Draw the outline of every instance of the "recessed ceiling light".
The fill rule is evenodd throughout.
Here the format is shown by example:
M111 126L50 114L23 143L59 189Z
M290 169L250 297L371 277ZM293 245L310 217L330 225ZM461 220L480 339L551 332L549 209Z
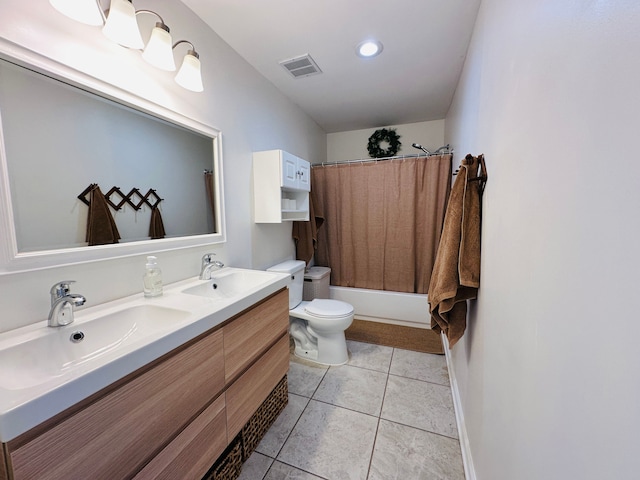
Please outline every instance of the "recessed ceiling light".
M356 52L358 56L365 58L370 58L378 55L383 51L383 46L381 42L374 40L368 40L360 43L357 47Z

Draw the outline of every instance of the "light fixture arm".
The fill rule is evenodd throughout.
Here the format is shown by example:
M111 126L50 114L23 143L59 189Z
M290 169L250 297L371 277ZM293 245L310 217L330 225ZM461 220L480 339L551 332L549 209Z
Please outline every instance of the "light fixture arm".
M106 18L107 18L105 11L102 6L100 0L95 0L96 4L97 4L100 15L102 18L103 24L107 23L106 22Z
M158 27L168 32L170 32L169 28L166 24L163 19L157 12L152 11L150 10L142 9L135 12L136 16L140 14L144 14L145 13L155 15L160 21L161 22L156 22L156 27Z
M188 44L191 48L187 53L192 55L199 59L199 54L196 52L195 47L190 41L186 40L179 40L173 44L172 49L174 49L180 44L184 43Z

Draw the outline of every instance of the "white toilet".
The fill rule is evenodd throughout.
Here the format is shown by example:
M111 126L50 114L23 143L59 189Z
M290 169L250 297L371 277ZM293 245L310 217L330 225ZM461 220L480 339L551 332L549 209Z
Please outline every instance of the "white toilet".
M344 331L352 324L354 313L352 305L342 301L327 299L314 299L310 301L303 301L303 289L305 262L290 260L271 267L269 271L288 273L292 277L289 286L290 332L294 340L296 356L322 364L329 365L341 365L347 363L348 355Z

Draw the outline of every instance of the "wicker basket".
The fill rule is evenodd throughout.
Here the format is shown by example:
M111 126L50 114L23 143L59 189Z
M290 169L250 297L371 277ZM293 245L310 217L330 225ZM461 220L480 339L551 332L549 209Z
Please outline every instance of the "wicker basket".
M265 434L288 403L288 389L287 376L285 375L254 414L204 477L203 480L234 480L239 477L243 464L253 452Z
M203 480L236 480L240 475L243 462L242 453L242 444L240 436L239 434L227 448L209 471L204 477Z
M242 462L246 461L253 452L265 434L288 403L288 389L287 376L285 375L250 419L241 430L240 435L242 447Z

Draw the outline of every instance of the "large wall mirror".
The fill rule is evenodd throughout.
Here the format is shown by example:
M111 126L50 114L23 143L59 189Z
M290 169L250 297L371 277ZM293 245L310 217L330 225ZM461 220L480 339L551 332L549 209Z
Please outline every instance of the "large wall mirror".
M0 44L0 170L2 237L2 256L0 260L0 274L221 242L225 240L222 186L221 138L219 130L199 123L44 58ZM87 190L96 184L104 195L116 188L108 197L119 209L109 208L121 238L117 243L90 246L86 237L90 196ZM158 206L165 233L163 238L150 238L152 206Z

